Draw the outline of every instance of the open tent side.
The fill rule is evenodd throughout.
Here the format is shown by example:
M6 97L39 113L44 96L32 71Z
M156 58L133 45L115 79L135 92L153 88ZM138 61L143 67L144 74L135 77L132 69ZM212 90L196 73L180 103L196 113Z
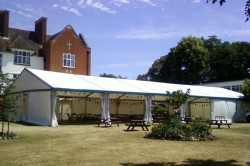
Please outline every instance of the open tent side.
M211 110L211 118L214 116L217 109L222 110L222 106L219 107L218 100L221 100L220 105L222 105L223 101L232 101L236 103L237 100L243 97L243 95L239 93L220 88L207 87L183 85L144 81L130 80L78 75L30 69L24 69L14 84L16 88L15 88L14 92L20 96L18 101L19 107L18 114L15 120L18 120L41 125L50 125L55 126L59 123L57 121L65 118L67 111L63 111L67 106L71 113L74 112L86 114L100 114L104 118L109 118L111 114L143 114L146 121L151 123L152 119L151 108L152 101L163 101L166 99L167 91L172 92L180 89L185 92L187 89L191 89L190 98L204 98L209 99ZM237 108L235 104L224 104L225 105L230 105L230 109L224 105L224 115L228 113L228 118L232 118L235 113ZM182 111L181 115L185 116L190 108L190 103L182 106ZM229 116L228 110L232 110Z

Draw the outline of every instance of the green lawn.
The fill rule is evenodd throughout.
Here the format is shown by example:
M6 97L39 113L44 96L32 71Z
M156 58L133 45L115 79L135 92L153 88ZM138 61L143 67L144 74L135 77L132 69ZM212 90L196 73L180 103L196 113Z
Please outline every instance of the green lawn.
M105 165L110 166L114 165L129 166L187 166L191 165L198 166L227 166L250 165L250 123L234 123L229 130L226 126L222 126L222 129L217 129L213 126L213 133L220 137L215 141L191 142L155 140L142 138L146 133L139 128L138 131L129 132L125 132L126 126L124 125L110 127L106 128L102 127L98 127L94 124L62 125L55 127L32 126L17 124L11 124L11 125L11 130L21 136L21 139L11 140L0 140L0 165L3 166L13 165L17 166L22 165L82 165L86 166L97 165Z

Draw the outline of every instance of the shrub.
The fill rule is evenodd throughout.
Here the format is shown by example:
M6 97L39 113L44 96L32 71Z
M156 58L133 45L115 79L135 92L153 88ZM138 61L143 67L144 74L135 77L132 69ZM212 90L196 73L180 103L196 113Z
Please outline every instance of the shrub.
M192 133L193 137L195 137L197 139L201 140L205 140L206 137L211 134L211 129L208 124L203 121L199 120L194 121L192 124L191 122L190 133Z
M152 104L151 109L152 114L157 115L163 116L162 115L164 114L165 110L165 108L159 105L153 105Z
M186 124L181 122L178 117L175 117L170 119L166 119L164 122L157 125L153 126L151 132L145 136L148 138L151 138L169 140L174 140L193 141L209 140L213 140L217 139L217 137L213 135L211 135L211 129L207 123L200 120L197 120L191 123Z
M161 123L158 125L153 126L152 129L151 133L147 135L147 137L152 138L162 139L171 140L182 140L184 138L185 134L183 129L184 125L176 116L175 118L167 119L162 123Z
M20 137L20 136L12 132L8 133L0 133L0 140L4 140L15 139L19 139Z

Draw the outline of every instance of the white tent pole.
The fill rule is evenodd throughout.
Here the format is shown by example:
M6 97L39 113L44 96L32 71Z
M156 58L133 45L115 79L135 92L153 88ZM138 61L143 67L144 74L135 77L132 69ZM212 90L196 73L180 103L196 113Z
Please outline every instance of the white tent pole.
M109 93L102 93L101 96L101 100L102 112L101 119L110 119L109 106Z
M178 116L182 117L185 117L184 112L184 104L182 104L180 110L180 115Z
M54 126L58 126L58 123L56 115L56 103L57 99L56 101L57 98L56 91L52 91L51 94L51 105L52 119L51 125Z
M210 100L211 106L210 104L211 114L210 119L213 120L211 119L215 119L214 114L214 99L212 99Z
M110 109L109 111L110 103L109 95L110 95L108 92L106 95L106 102L105 100L106 106L106 113L109 120L110 118Z
M87 114L87 103L88 97L86 97L84 98L85 102L85 109L84 113Z
M184 104L182 104L180 111L180 116L182 117L186 117L186 113L185 112L188 104L187 100Z
M59 111L60 117L59 121L60 120L63 120L62 113L62 102L60 101Z
M105 94L101 93L103 94L100 94L101 102L101 110L102 108L101 113L101 119L106 119L105 108L105 104L104 97L105 99Z
M152 96L150 95L145 95L145 108L144 119L146 123L152 123L153 120L151 110L152 100Z

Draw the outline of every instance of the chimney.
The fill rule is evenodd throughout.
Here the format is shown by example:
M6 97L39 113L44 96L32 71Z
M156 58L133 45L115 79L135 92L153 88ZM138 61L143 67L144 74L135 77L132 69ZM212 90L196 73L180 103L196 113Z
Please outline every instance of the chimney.
M35 32L37 39L38 42L41 46L45 41L46 43L46 30L47 18L43 17L41 18L35 22Z
M5 10L1 10L0 13L0 36L8 38L9 22L9 11Z

